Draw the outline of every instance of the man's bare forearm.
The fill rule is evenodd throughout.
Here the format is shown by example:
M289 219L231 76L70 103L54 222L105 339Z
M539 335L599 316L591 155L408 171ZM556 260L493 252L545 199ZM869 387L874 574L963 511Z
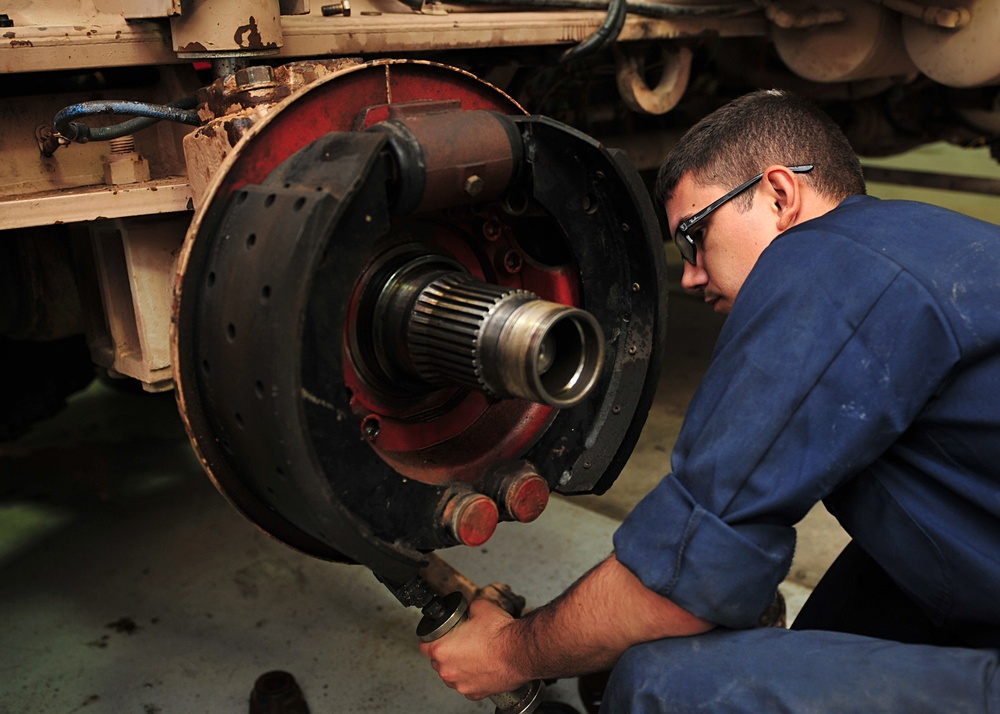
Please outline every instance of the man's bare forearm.
M517 621L494 604L480 600L472 603L468 620L443 638L420 646L445 682L469 698L478 699L498 692L509 691L530 680L574 676L611 667L630 645L665 637L696 634L712 629L711 624L692 615L667 599L645 588L635 576L612 556L588 573L556 600L522 619Z
M668 637L698 634L712 629L713 625L692 615L669 600L648 589L612 555L588 573L554 602L509 625L511 653L521 653L520 668L527 679L574 676L611 667L629 646L643 642Z

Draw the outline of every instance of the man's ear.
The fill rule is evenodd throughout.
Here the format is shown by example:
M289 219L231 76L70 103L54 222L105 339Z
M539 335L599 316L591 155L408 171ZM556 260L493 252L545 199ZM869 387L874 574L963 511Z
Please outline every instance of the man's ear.
M777 232L781 233L796 224L799 220L802 213L802 187L797 175L784 166L780 165L772 165L765 169L762 180L762 185L773 207L775 215Z

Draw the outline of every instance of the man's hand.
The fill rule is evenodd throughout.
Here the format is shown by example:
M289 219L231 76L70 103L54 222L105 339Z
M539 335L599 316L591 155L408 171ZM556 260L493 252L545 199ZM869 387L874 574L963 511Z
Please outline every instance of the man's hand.
M568 677L610 668L628 647L638 643L666 637L691 635L709 631L713 625L687 612L669 600L649 590L612 555L588 573L553 602L516 621L498 607L486 601L474 601L471 606L469 618L439 640L421 645L421 650L448 685L471 699L481 699L492 694L511 690L531 680Z
M496 693L513 690L532 678L516 672L510 654L514 649L512 643L516 621L502 609L487 600L475 600L470 604L469 618L440 639L420 645L421 652L431 660L431 664L445 683L470 699L479 700Z

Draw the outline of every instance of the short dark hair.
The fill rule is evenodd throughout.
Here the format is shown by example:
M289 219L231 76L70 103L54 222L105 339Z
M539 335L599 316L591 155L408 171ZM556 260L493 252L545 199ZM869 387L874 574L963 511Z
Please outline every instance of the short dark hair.
M735 99L702 119L687 132L666 158L657 175L655 196L662 206L670 198L683 176L690 173L696 182L702 185L736 186L774 164L789 166L812 164L815 168L807 174L800 174L817 192L838 202L847 196L867 193L861 167L853 149L842 132L825 113L810 103L787 92L778 90L759 90ZM739 211L747 211L752 204L754 191L735 199Z

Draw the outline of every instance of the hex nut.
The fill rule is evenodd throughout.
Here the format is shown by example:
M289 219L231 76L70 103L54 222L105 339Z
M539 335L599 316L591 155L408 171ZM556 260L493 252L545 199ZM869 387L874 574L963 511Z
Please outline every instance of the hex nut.
M264 65L257 65L239 69L235 74L235 80L237 88L243 91L270 87L275 85L274 71L270 66Z
M104 180L106 185L121 185L149 181L151 176L149 165L145 158L135 152L129 152L120 154L113 154L104 158Z

